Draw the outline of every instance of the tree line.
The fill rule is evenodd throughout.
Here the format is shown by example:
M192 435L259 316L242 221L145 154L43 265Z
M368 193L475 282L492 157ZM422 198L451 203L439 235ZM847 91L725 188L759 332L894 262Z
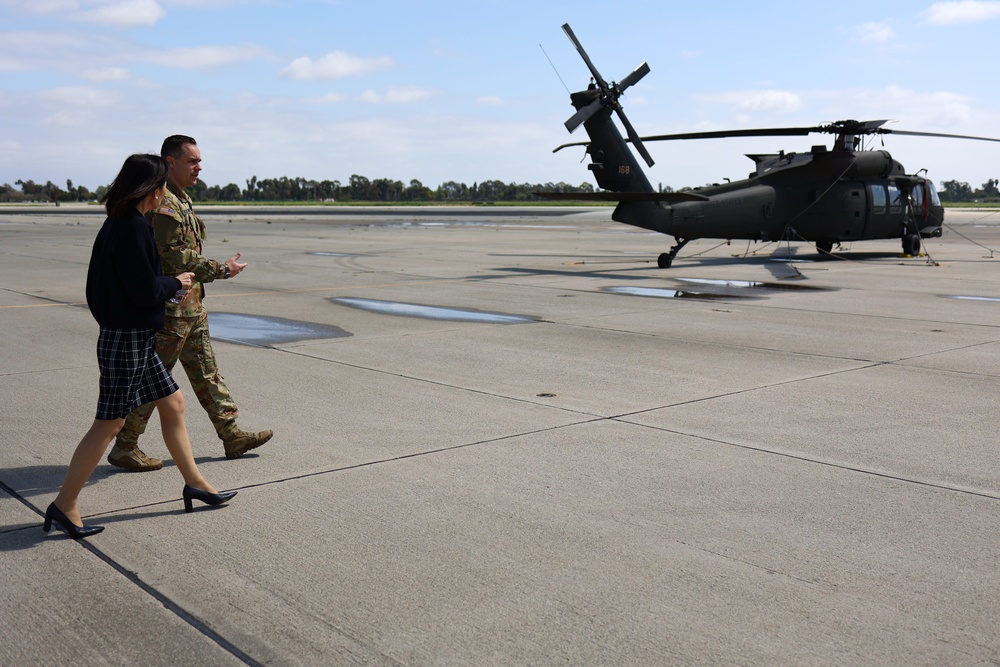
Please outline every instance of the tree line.
M993 203L1000 202L1000 191L998 187L1000 180L990 179L978 189L973 190L968 183L951 180L942 182L939 192L939 196L943 202L974 202Z
M197 202L374 202L381 203L404 202L533 202L542 200L535 192L563 192L590 193L596 190L587 182L574 186L563 182L538 184L519 183L488 180L470 185L450 180L432 189L414 178L406 185L401 181L383 178L373 179L353 174L346 183L336 180L317 180L285 177L259 180L256 175L247 180L244 188L232 183L225 186L209 185L202 180L188 190ZM9 184L0 185L0 203L61 202L89 202L101 200L108 186L100 186L92 192L83 186L75 186L69 179L64 189L49 181L43 184L18 179L13 187ZM974 202L993 203L1000 202L1000 179L990 179L975 190L967 183L954 180L942 181L938 194L943 202ZM662 191L670 192L669 186Z
M380 203L403 202L440 202L541 201L535 192L565 192L590 193L595 191L591 184L585 183L575 186L563 182L538 184L506 182L498 180L489 180L469 185L450 180L433 189L414 179L405 184L401 181L384 178L372 179L359 175L352 175L346 184L336 180L317 180L285 177L259 180L256 175L246 181L246 188L233 183L224 186L210 185L201 180L188 190L197 202L376 202ZM14 187L9 184L0 185L0 202L13 203L48 202L86 202L99 201L108 190L103 184L92 191L67 179L65 189L49 181L43 184L28 180L17 180Z

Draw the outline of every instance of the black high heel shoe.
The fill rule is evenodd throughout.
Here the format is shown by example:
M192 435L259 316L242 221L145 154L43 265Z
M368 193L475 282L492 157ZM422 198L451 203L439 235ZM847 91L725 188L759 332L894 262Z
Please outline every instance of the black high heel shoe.
M47 508L43 525L43 529L47 534L50 530L54 521L58 527L74 539L82 539L98 533L104 530L104 526L76 526L53 502Z
M186 513L193 512L192 500L198 500L212 506L219 505L225 503L236 495L238 491L230 491L219 493L212 493L186 485L185 485L182 493Z

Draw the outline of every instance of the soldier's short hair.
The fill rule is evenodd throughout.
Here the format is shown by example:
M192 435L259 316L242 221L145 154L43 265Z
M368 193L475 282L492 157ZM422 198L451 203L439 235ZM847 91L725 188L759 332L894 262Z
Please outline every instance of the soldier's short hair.
M184 145L198 145L194 138L184 135L171 135L164 140L161 149L161 156L165 158L168 157L178 157Z

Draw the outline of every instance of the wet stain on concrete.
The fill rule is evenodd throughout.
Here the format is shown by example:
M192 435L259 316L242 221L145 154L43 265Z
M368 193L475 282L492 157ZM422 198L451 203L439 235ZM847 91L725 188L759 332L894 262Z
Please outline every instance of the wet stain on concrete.
M530 316L437 306L348 297L336 297L328 299L334 303L377 313L400 316L447 321L502 324L522 324L538 322L538 318Z
M968 296L958 295L941 295L945 298L953 299L958 300L979 301L992 302L1000 302L1000 298L996 297Z
M750 299L755 297L746 295L690 290L677 290L666 288L650 288L631 286L609 286L601 289L609 293L669 299L701 299L705 300L726 299Z
M348 337L353 334L334 326L279 318L231 313L214 312L209 314L209 324L212 337L216 339L234 343L263 347L269 347L275 344L298 342L306 340L315 340Z
M770 290L787 291L832 291L833 288L815 286L798 283L774 283L757 281L725 280L693 278L677 278L676 280L683 283L722 287L727 288L754 289L764 291Z
M691 286L683 289L652 288L633 286L617 286L602 288L607 292L637 296L676 299L716 299L741 300L765 298L769 293L781 291L831 291L831 288L811 286L798 283L775 283L756 281L708 279L696 278L675 278L676 281Z

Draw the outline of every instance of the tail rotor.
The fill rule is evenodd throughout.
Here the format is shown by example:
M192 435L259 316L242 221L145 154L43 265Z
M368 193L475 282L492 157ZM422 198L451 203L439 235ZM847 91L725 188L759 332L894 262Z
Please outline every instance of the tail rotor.
M581 44L568 24L561 26L590 70L599 93L598 97L588 105L581 108L564 123L570 133L604 108L612 108L618 116L632 144L650 167L655 163L645 148L641 139L625 115L619 99L629 87L641 80L650 70L648 64L644 62L619 82L606 82L592 62Z

